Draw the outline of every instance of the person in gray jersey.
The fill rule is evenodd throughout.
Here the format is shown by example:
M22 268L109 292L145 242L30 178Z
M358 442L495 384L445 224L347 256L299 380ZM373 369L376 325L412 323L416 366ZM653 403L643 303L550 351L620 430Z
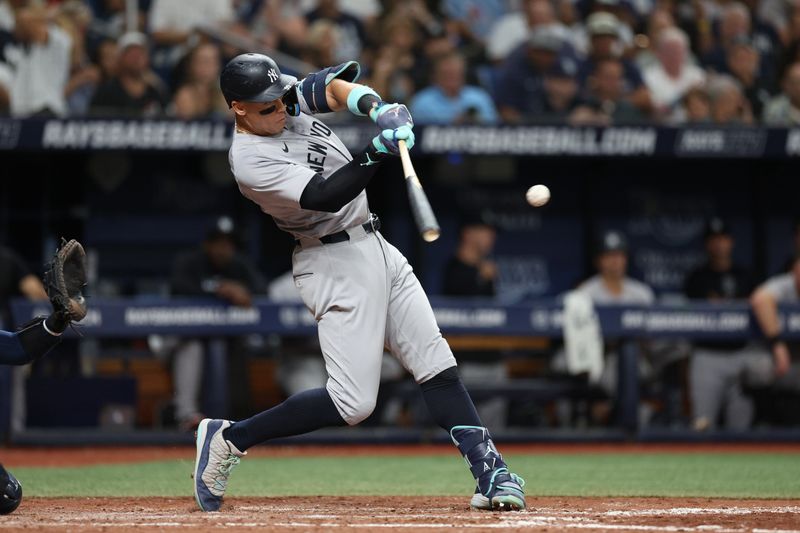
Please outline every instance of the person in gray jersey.
M770 384L776 389L800 391L800 364L792 360L797 357L797 343L790 343L783 337L783 326L779 317L778 304L797 304L800 300L800 253L796 253L791 264L791 270L787 273L777 275L770 278L756 288L751 297L751 303L754 314L769 347L772 357L766 358L758 384Z
M300 296L317 321L319 340L328 375L327 386L295 394L279 405L240 422L205 419L198 425L194 488L195 500L202 511L219 510L231 471L250 446L272 439L310 432L323 427L358 424L372 413L377 399L383 348L387 347L417 381L434 420L447 431L469 465L477 484L470 506L483 510L524 510L523 479L509 471L477 413L457 371L455 357L440 332L428 299L405 257L379 233L380 221L370 212L364 189L383 161L398 154L400 139L414 146L413 121L405 105L383 102L372 88L354 83L361 71L357 62L348 62L310 74L301 80L282 74L272 58L259 54L244 54L231 59L219 77L222 91L235 114L236 126L228 159L240 190L297 240L293 256L293 277ZM361 152L352 157L339 138L315 114L347 109L357 116L369 116L377 125L379 133Z
M626 237L618 231L610 230L601 234L596 245L596 255L595 262L597 273L579 285L575 291L586 295L594 305L653 305L655 298L652 289L647 285L627 275L628 255L628 247ZM619 343L615 339L606 340L603 370L597 383L611 399L616 397L618 386ZM602 422L610 417L612 408L611 402L602 401L594 403L592 411L594 420ZM638 358L640 379L651 375L651 368L647 358Z
M597 250L596 266L599 272L579 285L578 289L589 296L594 304L603 304L634 305L638 304L651 305L655 299L652 289L647 285L637 280L627 276L628 249L625 237L617 231L607 231L600 238Z

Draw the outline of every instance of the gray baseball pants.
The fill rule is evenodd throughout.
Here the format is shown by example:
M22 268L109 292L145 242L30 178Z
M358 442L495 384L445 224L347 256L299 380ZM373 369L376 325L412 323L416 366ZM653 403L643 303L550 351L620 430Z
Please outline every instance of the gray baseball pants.
M457 363L453 354L440 332L428 299L406 258L377 232L366 232L360 225L347 230L351 240L332 244L323 244L315 239L304 239L295 249L293 256L293 277L302 299L317 321L320 344L328 375L326 388L339 412L348 424L354 425L368 417L375 407L380 380L382 354L385 346L420 384Z

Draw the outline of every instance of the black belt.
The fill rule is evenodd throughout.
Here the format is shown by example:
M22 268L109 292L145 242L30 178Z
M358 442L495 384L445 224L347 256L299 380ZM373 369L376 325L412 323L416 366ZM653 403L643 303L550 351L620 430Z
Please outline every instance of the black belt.
M331 244L341 242L350 241L350 236L345 229L319 238L319 241L325 244ZM380 220L377 215L372 214L369 221L361 225L366 233L371 233L380 230L381 225Z

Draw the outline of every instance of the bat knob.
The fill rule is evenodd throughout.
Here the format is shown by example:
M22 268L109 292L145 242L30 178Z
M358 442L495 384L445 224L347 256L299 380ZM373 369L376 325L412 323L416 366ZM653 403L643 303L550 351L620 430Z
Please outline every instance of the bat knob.
M422 232L422 238L427 242L432 242L437 240L440 236L440 231L437 229L430 229Z

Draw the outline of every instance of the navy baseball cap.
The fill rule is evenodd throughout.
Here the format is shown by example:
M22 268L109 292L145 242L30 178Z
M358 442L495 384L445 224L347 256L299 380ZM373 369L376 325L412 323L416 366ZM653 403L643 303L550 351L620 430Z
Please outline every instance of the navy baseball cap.
M577 62L573 59L569 57L560 57L548 71L546 75L553 78L567 78L574 79L576 76L578 68Z
M205 236L205 241L214 241L220 239L226 238L235 243L237 242L236 229L234 222L229 216L222 216L216 219L215 219L208 229Z
M731 235L731 231L729 226L725 220L719 217L713 217L707 221L705 232L705 237L706 239L713 236L719 236L724 235L729 236Z
M597 247L597 253L599 254L618 251L623 252L627 252L627 241L625 237L622 233L615 230L610 230L605 232L600 236Z
M469 227L482 226L489 227L497 230L496 225L491 221L489 216L485 213L480 212L478 213L469 212L460 217L458 222L459 224L459 231Z

